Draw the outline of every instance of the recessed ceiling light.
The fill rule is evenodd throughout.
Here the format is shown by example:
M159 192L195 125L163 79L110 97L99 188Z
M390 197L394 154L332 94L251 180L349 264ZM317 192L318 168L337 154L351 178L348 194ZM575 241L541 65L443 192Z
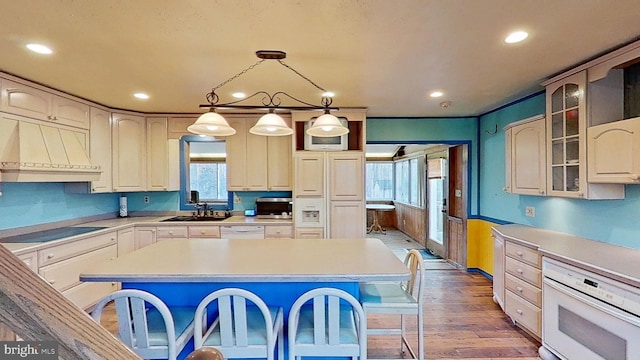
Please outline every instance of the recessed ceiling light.
M242 99L246 97L246 94L242 92L237 92L232 94L232 96L235 98Z
M430 94L430 97L435 98L443 96L443 93L440 91L435 91Z
M504 41L507 43L516 43L520 42L524 40L528 37L528 33L524 31L515 31L510 34L506 37Z
M52 54L53 51L48 47L44 45L40 44L27 44L26 47L30 50L37 53L42 54Z
M335 93L328 91L322 94L323 97L329 97L331 98L335 96Z
M149 99L149 95L144 93L135 93L134 96L135 97L139 99L143 99L144 100Z

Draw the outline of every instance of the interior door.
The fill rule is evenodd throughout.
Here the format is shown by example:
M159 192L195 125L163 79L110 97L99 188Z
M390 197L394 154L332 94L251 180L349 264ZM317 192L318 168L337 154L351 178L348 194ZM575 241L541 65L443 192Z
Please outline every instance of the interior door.
M447 223L447 196L448 192L447 167L447 152L440 152L427 155L426 173L427 185L427 217L426 221L427 225L427 232L426 247L433 253L441 257L446 259L447 239L447 233L446 229Z

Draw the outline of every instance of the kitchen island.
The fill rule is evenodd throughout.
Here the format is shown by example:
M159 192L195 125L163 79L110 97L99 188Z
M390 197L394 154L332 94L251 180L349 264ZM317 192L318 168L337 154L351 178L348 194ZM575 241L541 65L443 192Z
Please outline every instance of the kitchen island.
M344 290L359 298L359 281L397 281L409 279L409 269L378 239L191 239L186 240L166 240L92 267L81 274L81 281L121 282L123 288L139 289L151 292L160 298L169 306L196 306L206 295L221 288L238 287L254 292L270 305L283 306L286 317L292 304L298 296L311 289L328 286Z

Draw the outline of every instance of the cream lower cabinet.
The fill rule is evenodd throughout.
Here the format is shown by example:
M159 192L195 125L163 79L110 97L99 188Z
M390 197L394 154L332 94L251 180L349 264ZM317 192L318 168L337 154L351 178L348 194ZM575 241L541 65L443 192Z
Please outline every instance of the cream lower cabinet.
M502 236L494 232L492 234L494 242L494 257L493 262L494 266L493 271L493 299L504 311L505 285L505 249L504 240Z
M362 201L331 201L329 208L329 238L364 238L365 236L366 225L365 206Z
M118 252L118 256L122 256L135 250L135 228L133 227L122 229L123 230L118 230L117 235Z
M188 226L180 226L162 227L158 226L156 233L156 240L157 242L169 239L181 239L186 240L188 237Z
M539 115L510 124L505 130L505 143L506 147L505 152L505 191L516 194L531 195L546 195L546 151L545 120L544 115Z
M219 239L221 236L220 226L202 225L194 225L188 227L188 232L189 238L200 238Z
M146 138L146 126L145 117L127 114L112 113L112 119L113 123L112 128L112 148L113 170L113 190L117 192L142 191L146 190L147 181Z
M519 325L536 337L540 339L542 335L542 282L541 257L536 249L530 248L505 238L504 247L505 252L504 265L505 269L504 278L504 309L506 314L511 318L513 322Z
M112 232L104 234L38 250L38 262L39 266L37 272L56 289L66 296L80 307L86 309L93 305L102 297L118 289L118 283L81 283L78 276L86 269L98 263L115 259L118 255L118 248L116 240L117 232Z
M588 147L588 181L592 183L609 183L636 184L640 183L640 117L590 127L587 129Z
M264 228L264 239L281 238L293 238L292 226L288 225L289 226L277 225L266 225Z
M152 227L148 226L136 226L135 230L134 243L134 251L147 246L157 242L156 234L157 230L155 226Z
M324 238L324 229L322 228L315 228L311 227L307 228L303 228L296 228L295 233L295 238L298 239L320 239Z
M327 159L328 207L328 230L330 238L364 238L366 229L366 214L364 190L364 153L353 151L327 153Z

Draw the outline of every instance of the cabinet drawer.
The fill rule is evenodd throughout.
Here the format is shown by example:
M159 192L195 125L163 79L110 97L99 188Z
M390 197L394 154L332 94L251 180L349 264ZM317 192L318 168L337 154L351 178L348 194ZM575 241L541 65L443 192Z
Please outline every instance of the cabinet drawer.
M540 289L542 287L542 283L541 270L528 265L522 262L516 260L506 256L505 266L506 268L506 272L514 276L532 284Z
M79 274L86 269L98 263L117 258L117 244L71 258L39 269L39 274L55 288L62 291L68 289L73 286L80 283L79 278Z
M529 248L509 241L505 243L506 255L518 260L522 261L527 264L535 267L541 270L541 257L538 253L536 249Z
M526 328L539 338L541 337L541 331L542 313L541 309L533 305L509 291L505 291L505 313L512 318L512 320Z
M221 226L220 233L220 237L226 239L264 239L265 231L264 226L260 225L241 225L239 226Z
M36 253L35 251L30 253L19 255L18 258L24 262L29 268L35 272L39 271L38 270L38 262L37 251Z
M220 238L220 226L189 226L189 238Z
M188 236L188 228L185 226L181 227L158 227L157 230L157 238L187 238Z
M108 233L64 244L50 248L41 250L38 251L39 265L41 267L80 254L90 251L94 249L107 246L111 244L116 244L117 240L116 231Z
M542 291L541 289L530 284L509 274L506 274L505 279L505 287L509 290L521 297L527 300L538 307L542 307Z
M119 286L118 283L112 282L97 282L93 283L88 282L80 284L62 292L62 294L82 309L86 309L94 305L105 296L113 292L118 290Z
M292 238L293 233L292 230L292 226L266 226L265 229L265 238Z

